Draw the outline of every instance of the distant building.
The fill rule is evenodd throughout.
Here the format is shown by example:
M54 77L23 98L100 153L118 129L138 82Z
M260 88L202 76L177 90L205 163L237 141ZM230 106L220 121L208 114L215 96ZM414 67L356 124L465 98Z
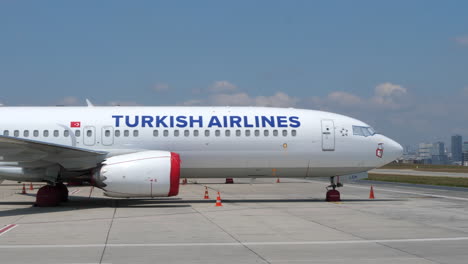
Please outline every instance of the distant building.
M432 152L432 144L428 143L421 143L419 144L418 153L418 161L419 159L421 163L427 164L431 164ZM468 156L468 153L467 154Z
M460 162L463 160L462 153L463 153L462 148L462 136L460 135L455 135L451 137L451 147L452 161L455 162Z
M463 159L463 164L464 166L468 166L468 141L466 141L464 142L463 143L462 149L463 153L462 152Z
M436 142L432 144L431 155L431 163L437 165L444 165L448 163L448 159L446 154L445 153L445 146L444 142Z

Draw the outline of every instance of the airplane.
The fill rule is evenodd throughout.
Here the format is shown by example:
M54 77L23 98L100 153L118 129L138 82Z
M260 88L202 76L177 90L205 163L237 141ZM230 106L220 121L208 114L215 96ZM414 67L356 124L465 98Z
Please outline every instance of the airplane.
M366 123L344 115L321 111L289 108L249 107L141 107L95 106L88 101L88 106L76 107L0 107L0 179L17 181L46 182L38 191L35 206L55 206L68 199L68 191L63 182L87 181L104 190L106 196L127 198L138 197L165 197L178 195L180 178L248 178L277 177L285 178L330 177L331 189L327 193L327 199L339 199L339 192L335 189L341 186L335 176L364 172L391 162L402 156L402 146L393 140L378 133Z

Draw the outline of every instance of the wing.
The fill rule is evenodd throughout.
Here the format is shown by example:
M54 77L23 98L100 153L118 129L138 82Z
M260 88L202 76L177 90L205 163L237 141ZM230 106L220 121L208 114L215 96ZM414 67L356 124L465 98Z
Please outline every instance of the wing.
M16 163L23 167L39 167L48 164L58 164L68 170L81 170L93 168L95 167L105 159L108 153L107 152L84 149L68 146L37 141L26 139L22 139L4 136L0 136L0 163L8 164L9 163Z

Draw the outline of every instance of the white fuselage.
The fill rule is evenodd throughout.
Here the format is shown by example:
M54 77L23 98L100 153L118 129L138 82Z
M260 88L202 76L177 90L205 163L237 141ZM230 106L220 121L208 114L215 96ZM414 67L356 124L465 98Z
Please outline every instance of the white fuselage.
M112 156L146 150L165 150L179 153L182 161L181 176L186 178L207 177L312 177L335 176L366 171L393 161L402 154L402 147L394 141L380 134L370 134L370 130L360 131L369 126L361 121L341 115L319 111L295 109L252 107L0 107L0 134L8 136L87 149L106 151ZM376 154L379 148L384 150L382 157ZM3 166L13 165L4 162ZM26 160L21 166L27 166Z

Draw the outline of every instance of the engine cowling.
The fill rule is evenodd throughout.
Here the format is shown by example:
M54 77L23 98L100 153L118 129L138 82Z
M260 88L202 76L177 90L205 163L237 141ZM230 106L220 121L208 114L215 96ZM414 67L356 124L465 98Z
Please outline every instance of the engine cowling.
M179 154L165 151L145 151L135 153L116 156L108 158L102 165L102 167L94 172L92 177L95 185L105 190L107 196L118 197L162 197L175 196L179 193L180 171L180 159Z

